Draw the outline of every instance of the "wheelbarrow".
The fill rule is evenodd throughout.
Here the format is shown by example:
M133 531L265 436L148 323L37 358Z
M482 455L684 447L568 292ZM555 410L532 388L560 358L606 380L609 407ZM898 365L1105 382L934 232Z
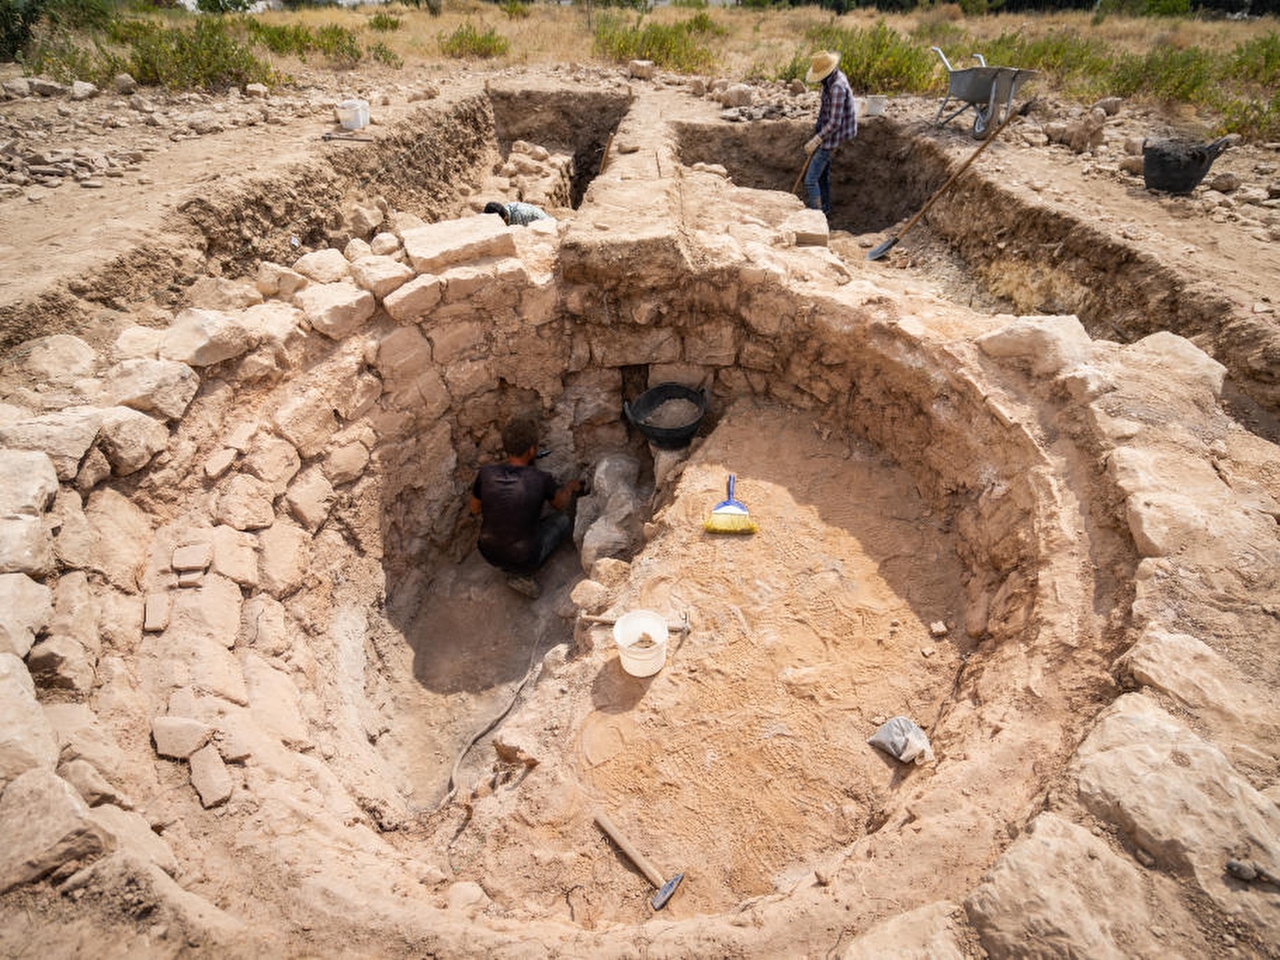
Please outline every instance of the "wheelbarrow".
M975 113L971 135L976 139L986 139L1008 116L1012 108L1012 102L1020 85L1035 75L1036 71L1017 68L988 66L982 54L973 54L980 66L957 70L953 68L942 50L936 46L931 48L940 58L949 75L948 90L935 115L935 125L945 124L971 108ZM956 103L961 104L943 118L943 113Z

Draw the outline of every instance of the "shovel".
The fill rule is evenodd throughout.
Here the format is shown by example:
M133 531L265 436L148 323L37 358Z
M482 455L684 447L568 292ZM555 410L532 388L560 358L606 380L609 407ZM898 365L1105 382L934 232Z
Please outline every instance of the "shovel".
M884 257L917 222L936 200L946 191L986 148L989 144L995 140L1017 113L1016 111L1010 111L1003 121L990 137L983 141L969 157L943 184L925 203L900 232L896 237L892 237L872 249L866 256L867 261L875 261Z
M663 908L670 899L683 879L683 873L677 873L669 879L664 879L654 866L627 841L603 812L596 812L595 822L641 871L657 889L650 899L650 906L655 911Z

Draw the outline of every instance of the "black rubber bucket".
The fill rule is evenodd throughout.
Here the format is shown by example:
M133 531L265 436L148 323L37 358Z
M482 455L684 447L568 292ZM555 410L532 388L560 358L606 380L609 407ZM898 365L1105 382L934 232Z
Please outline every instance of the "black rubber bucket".
M1228 138L1222 138L1209 144L1180 140L1146 141L1143 145L1143 167L1144 183L1147 188L1181 194L1190 193L1203 180L1213 162L1228 144Z
M681 449L690 443L705 415L707 407L707 399L704 393L680 384L668 382L659 384L644 392L631 403L624 402L624 411L629 421L654 445L663 449ZM651 421L662 405L671 400L686 400L696 406L696 415L687 423L673 425L668 423L659 425Z

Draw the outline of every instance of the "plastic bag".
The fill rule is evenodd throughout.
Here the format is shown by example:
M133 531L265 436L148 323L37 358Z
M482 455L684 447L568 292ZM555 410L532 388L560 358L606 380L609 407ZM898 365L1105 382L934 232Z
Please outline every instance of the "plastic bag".
M866 742L905 763L913 761L917 764L934 761L934 756L927 735L916 723L904 716L897 716L885 722Z

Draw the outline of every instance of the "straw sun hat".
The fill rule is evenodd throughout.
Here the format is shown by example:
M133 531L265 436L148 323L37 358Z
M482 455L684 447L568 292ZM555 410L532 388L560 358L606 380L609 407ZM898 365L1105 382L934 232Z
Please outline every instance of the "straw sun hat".
M836 69L841 55L837 52L821 51L812 55L810 66L805 77L806 83L815 83L820 82Z

